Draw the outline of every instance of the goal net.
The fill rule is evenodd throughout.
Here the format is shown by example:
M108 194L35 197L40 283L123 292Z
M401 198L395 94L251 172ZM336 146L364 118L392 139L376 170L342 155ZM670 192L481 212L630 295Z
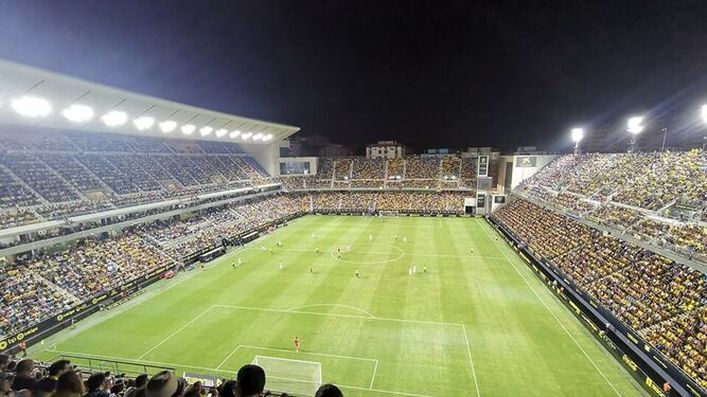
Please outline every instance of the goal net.
M320 362L307 361L256 355L252 363L263 368L266 374L266 389L278 392L285 392L293 394L308 396L313 396L322 383L322 371Z
M397 217L400 215L398 211L385 210L381 210L377 213L379 213L379 216L386 216L393 217Z

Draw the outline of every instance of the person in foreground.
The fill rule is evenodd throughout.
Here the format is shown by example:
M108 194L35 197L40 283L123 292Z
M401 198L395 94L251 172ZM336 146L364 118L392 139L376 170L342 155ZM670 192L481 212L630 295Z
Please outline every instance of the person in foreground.
M344 397L342 391L336 386L332 384L325 384L320 386L315 395L315 397Z
M263 392L266 381L265 373L262 367L255 365L249 364L240 368L237 374L236 385L236 397L257 397Z

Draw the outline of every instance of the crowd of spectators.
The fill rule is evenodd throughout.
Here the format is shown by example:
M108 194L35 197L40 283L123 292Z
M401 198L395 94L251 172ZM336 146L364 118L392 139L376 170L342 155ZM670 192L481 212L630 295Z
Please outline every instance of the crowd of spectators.
M660 246L673 250L690 259L707 261L707 228L703 223L707 218L707 156L703 150L695 149L684 152L636 153L567 155L560 157L521 184L518 189L521 193L550 204L564 208L601 224L650 241Z
M700 385L707 388L707 319L705 315L707 306L707 275L674 262L665 257L629 244L614 237L608 236L577 221L522 199L516 199L497 211L494 215L534 252L556 266L579 287L592 296L620 320L633 329L649 343L664 354Z
M617 202L654 211L677 201L687 202L704 207L707 203L707 155L699 148L683 152L627 153L567 155L560 157L521 184L519 189L529 191L534 187L558 191L568 190L586 196L608 198Z
M143 374L132 376L107 372L93 372L91 367L83 368L65 358L49 363L36 362L30 358L18 358L0 354L0 393L5 397L166 397L291 397L287 392L266 390L267 378L266 371L258 365L248 364L241 367L233 380L223 378L218 380L218 384L212 387L206 385L201 381L190 382L186 379L178 376L172 370L161 370L153 375ZM344 397L343 392L335 384L327 383L318 386L313 397Z
M187 215L179 219L173 219L140 226L136 229L139 234L159 247L173 257L179 259L190 256L221 243L223 239L227 239L268 224L276 220L288 217L301 212L309 211L309 199L303 195L293 194L280 194L261 198L248 199L241 202L214 208Z
M476 186L476 177L472 160L455 156L443 157L408 157L384 160L361 157L345 158L324 158L320 160L317 174L312 176L299 176L289 175L281 177L281 181L287 190L328 189L371 189L375 188L386 189L430 189L453 190L473 188Z
M163 267L171 262L159 250L131 231L113 238L101 239L86 239L68 248L42 254L18 256L13 262L0 266L0 287L3 291L3 305L0 309L0 334L10 334L21 330L48 317L66 310L72 305L82 302L103 291L112 289L156 268Z
M420 192L404 191L400 192L324 192L312 193L313 210L318 211L349 211L372 212L377 211L434 212L464 213L464 194L460 192Z
M3 143L0 153L0 227L5 228L43 220L54 219L110 208L207 193L261 185L270 182L270 175L235 143L180 141L144 137L110 136L105 134L61 133L33 129L19 134L14 131L0 130L0 137Z

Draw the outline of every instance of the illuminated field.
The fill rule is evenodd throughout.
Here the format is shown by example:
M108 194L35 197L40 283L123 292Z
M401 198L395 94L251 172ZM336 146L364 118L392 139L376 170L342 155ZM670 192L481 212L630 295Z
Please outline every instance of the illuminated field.
M640 388L536 277L484 220L464 218L391 218L308 216L207 266L175 280L162 281L133 302L101 314L46 341L39 357L50 359L62 352L160 364L191 372L233 377L236 369L260 355L321 364L323 380L341 385L347 396L518 396L644 396ZM297 385L299 379L273 379L272 385ZM302 351L294 353L291 342L296 335L303 339ZM239 269L231 268L239 257L244 263ZM408 275L411 265L418 267L416 275ZM337 259L336 248L342 249L342 259Z

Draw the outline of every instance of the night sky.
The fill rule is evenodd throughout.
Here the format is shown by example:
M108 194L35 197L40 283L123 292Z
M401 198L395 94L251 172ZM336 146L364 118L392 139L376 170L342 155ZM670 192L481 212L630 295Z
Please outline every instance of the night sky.
M335 142L357 147L378 139L397 139L417 149L490 145L507 149L522 145L536 145L552 151L569 147L568 130L574 126L620 129L630 113L645 113L671 126L671 140L705 135L705 127L695 122L700 104L707 103L707 0L640 1L365 1L161 1L30 1L0 0L0 57L155 96L230 113L300 126L302 135L322 135ZM647 127L657 131L658 120Z

